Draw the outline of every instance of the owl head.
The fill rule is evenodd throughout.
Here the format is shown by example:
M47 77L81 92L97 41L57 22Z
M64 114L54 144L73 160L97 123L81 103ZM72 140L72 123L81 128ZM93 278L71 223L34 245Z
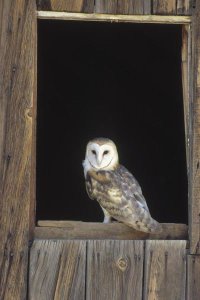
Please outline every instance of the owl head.
M92 140L87 144L86 151L85 161L83 163L84 168L86 172L91 169L98 170L96 171L105 170L114 170L118 165L119 164L118 159L118 154L117 149L113 141L107 138L97 138Z

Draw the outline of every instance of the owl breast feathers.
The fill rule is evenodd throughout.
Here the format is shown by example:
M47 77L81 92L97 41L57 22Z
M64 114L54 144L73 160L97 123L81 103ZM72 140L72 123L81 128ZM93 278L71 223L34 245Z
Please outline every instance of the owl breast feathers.
M151 217L150 213L140 187L138 183L131 173L126 168L119 164L118 152L114 142L106 138L98 138L91 141L87 144L85 161L83 163L85 179L86 179L86 187L89 197L98 201L103 210L105 216L104 221L106 223L110 222L112 217L117 220L122 222L131 227L144 232L149 232L156 233L161 231L161 225Z

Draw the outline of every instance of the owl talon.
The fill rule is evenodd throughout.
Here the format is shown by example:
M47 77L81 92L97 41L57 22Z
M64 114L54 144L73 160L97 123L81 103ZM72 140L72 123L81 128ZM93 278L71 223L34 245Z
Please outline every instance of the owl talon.
M106 224L111 223L111 217L109 216L105 216L104 219L103 223Z

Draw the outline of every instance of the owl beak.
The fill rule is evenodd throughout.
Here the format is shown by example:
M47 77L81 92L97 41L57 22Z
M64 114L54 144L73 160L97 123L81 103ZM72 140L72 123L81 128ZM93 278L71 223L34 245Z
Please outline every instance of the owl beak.
M102 159L99 155L97 158L97 165L100 166L102 161Z

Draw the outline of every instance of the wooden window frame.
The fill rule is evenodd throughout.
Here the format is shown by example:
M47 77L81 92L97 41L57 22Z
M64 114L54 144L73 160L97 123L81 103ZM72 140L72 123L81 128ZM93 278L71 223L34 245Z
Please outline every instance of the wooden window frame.
M188 240L188 227L184 224L173 224L167 223L163 224L164 231L159 234L148 234L136 231L122 224L116 223L109 224L72 221L50 221L38 221L34 234L35 238L46 239L108 239L120 239L124 240L141 239L180 239ZM74 21L86 21L90 22L94 21L103 22L112 22L135 23L140 24L144 23L157 24L181 24L183 29L182 62L183 99L184 105L184 115L186 143L187 163L187 169L189 169L189 143L190 139L189 134L189 126L190 102L191 96L189 72L190 74L191 54L191 18L187 16L161 16L145 15L141 16L135 15L122 15L73 13L46 11L38 11L37 14L38 19Z
M0 209L0 263L1 267L0 294L0 299L24 299L27 292L27 278L29 247L31 240L38 237L48 238L46 234L42 235L41 230L49 228L48 233L55 231L49 238L62 236L60 232L64 232L62 238L70 238L69 236L64 236L66 232L76 232L76 224L68 224L68 229L60 223L53 227L35 227L35 175L36 163L35 158L36 130L36 94L37 52L37 18L49 19L72 20L148 23L173 24L182 24L185 29L185 34L188 38L189 56L184 57L183 68L184 96L184 101L187 155L188 178L189 188L188 210L189 214L189 238L186 236L188 228L182 228L183 239L189 239L190 246L191 263L194 259L193 254L200 254L200 120L200 4L198 0L193 17L179 16L164 16L154 15L128 16L95 14L40 12L36 13L36 3L32 0L25 0L15 1L7 0L0 3L1 21L1 30L0 43L1 47L0 58L1 71L0 76L1 87L0 92L1 107L0 112L0 176L1 180ZM109 227L103 228L104 224L85 224L87 231L96 226L96 234L93 238L108 238L112 238L110 232L106 233ZM125 239L123 224L110 224L116 228ZM86 239L85 232L77 238ZM170 234L175 227L168 228ZM84 229L82 222L78 227ZM113 238L120 239L119 234ZM144 238L153 238L152 235ZM137 237L142 240L142 235ZM100 235L104 230L104 236ZM75 238L73 233L71 238ZM130 239L135 238L131 235Z

